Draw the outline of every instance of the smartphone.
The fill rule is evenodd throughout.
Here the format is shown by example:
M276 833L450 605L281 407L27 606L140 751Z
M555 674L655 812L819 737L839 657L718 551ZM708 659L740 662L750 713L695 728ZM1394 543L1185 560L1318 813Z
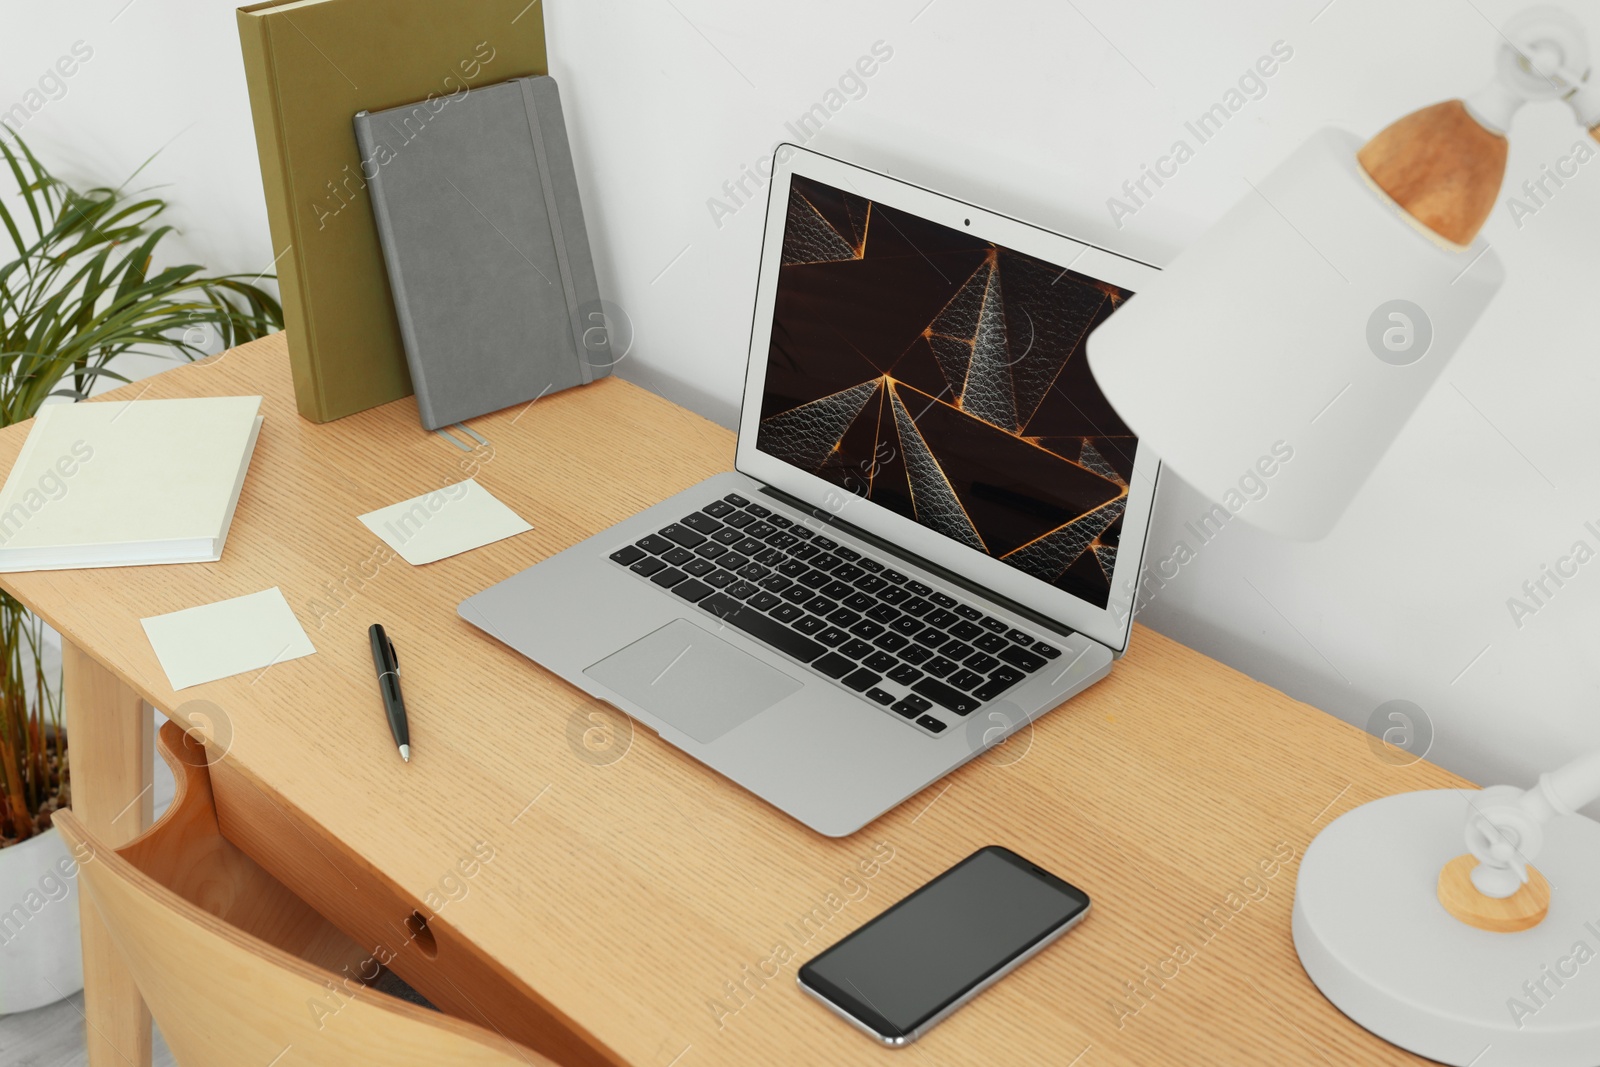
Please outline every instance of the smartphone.
M1004 847L990 845L969 856L802 966L796 978L802 989L861 1030L889 1046L907 1046L968 1001L1062 935L1087 915L1091 902L1084 892Z

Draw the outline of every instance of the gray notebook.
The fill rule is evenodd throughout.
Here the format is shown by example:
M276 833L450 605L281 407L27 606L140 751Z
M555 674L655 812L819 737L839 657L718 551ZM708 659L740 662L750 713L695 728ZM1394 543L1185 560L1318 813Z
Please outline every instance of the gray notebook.
M383 111L357 113L354 124L423 427L435 429L593 380L607 373L613 362L555 80L537 75Z

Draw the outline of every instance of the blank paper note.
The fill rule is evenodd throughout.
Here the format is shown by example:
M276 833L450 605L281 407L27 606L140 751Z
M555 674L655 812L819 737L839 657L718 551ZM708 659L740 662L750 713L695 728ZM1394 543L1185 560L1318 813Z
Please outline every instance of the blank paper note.
M177 690L246 672L262 670L281 662L314 654L313 645L277 586L264 591L140 620L173 689Z
M531 530L532 526L472 479L468 480L359 516L361 522L412 565L427 564Z

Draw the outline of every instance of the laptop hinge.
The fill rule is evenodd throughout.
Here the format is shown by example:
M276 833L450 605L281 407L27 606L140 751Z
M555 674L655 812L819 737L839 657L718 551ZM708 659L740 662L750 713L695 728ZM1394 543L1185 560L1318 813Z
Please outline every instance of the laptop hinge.
M974 595L1063 636L1082 634L1034 609L998 594L985 586L911 552L890 541L776 488L763 483L760 492L781 501L788 506L816 519L826 525L848 532L850 536L865 541L884 553L897 558L918 569L937 576L942 580L963 588ZM1084 633L1086 639L1095 640Z

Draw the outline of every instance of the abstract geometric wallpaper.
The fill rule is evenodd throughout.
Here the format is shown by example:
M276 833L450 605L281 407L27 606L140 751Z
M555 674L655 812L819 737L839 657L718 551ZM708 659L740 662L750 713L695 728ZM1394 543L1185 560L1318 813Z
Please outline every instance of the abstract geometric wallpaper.
M1103 608L1107 604L1137 442L1092 381L1084 353L1084 338L1132 293L798 175L791 188L757 448Z

